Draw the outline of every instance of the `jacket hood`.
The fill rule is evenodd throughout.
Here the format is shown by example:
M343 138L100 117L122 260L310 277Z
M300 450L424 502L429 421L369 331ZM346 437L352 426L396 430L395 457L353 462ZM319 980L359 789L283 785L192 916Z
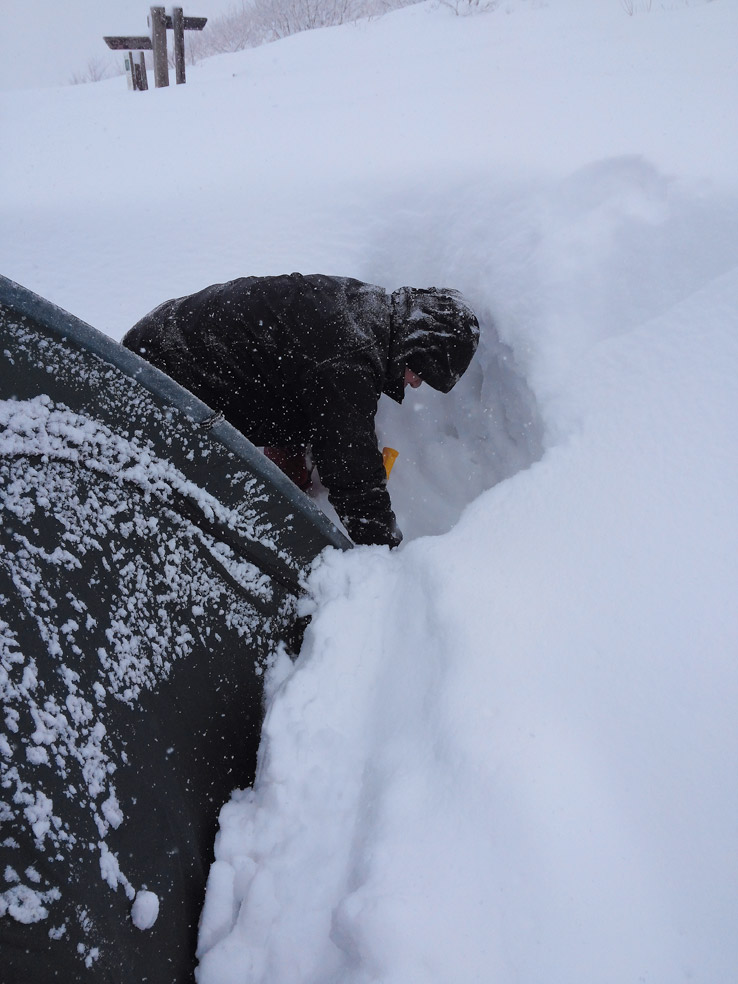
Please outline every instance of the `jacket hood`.
M402 287L392 293L392 339L387 381L384 392L401 404L404 394L404 374L407 366L432 388L444 393L449 392L467 369L476 350L479 339L479 325L476 317L460 293L451 289Z

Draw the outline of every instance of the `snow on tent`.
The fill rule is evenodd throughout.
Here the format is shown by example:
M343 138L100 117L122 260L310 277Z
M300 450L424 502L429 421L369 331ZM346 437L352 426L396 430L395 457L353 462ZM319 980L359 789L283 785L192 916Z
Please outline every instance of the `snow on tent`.
M278 643L294 629L301 574L324 546L346 547L349 543L324 515L242 436L169 378L95 330L13 282L0 278L0 681L5 708L0 737L2 770L0 855L4 881L0 900L3 983L35 981L178 982L192 979L197 923L220 806L234 789L253 779L261 722L263 669Z

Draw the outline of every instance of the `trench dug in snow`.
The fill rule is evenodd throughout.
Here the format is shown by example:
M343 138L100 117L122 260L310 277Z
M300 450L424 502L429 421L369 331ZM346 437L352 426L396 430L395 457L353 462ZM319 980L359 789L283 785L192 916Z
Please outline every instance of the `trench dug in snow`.
M398 449L399 455L388 485L398 520L406 539L447 532L456 522L464 508L482 492L540 459L543 448L543 428L536 400L509 347L500 340L492 317L480 314L480 349L466 374L450 394L440 394L423 385L417 390L408 390L401 407L384 397L378 410L377 427L380 444Z
M397 266L404 281L422 286L441 278L464 292L480 318L480 347L468 371L449 395L437 393L425 386L407 392L402 407L383 397L377 415L378 442L400 451L388 485L405 540L448 532L471 502L488 489L530 467L549 449L564 442L579 423L571 417L583 361L599 344L636 330L668 311L734 266L738 214L734 200L692 182L678 181L641 156L624 155L593 162L560 179L518 186L480 182L465 189L437 187L427 199L418 197L375 245L380 267L377 282ZM402 257L422 240L427 254L406 269ZM385 213L394 216L400 211L393 198ZM430 214L446 238L434 236ZM445 255L454 257L444 270Z

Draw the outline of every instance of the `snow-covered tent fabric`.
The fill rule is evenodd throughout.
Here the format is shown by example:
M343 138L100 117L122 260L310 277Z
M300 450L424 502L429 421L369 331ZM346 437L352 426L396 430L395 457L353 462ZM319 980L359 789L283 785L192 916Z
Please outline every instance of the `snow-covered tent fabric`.
M347 547L349 542L278 470L224 421L213 421L210 409L133 354L22 287L0 278L0 658L4 716L0 752L2 771L0 859L5 876L0 902L4 984L53 980L182 982L192 978L197 924L219 808L233 788L248 785L253 778L262 717L261 673L278 646L293 631L301 575L324 546Z

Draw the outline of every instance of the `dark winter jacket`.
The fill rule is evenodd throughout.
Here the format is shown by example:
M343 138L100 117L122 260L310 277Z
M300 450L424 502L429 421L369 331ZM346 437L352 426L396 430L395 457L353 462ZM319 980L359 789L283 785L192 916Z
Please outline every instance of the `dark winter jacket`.
M409 366L433 387L447 392L467 367L477 345L477 320L456 292L402 288L390 295L383 288L346 278L295 274L272 277L251 277L209 287L197 293L161 304L136 324L123 339L123 344L154 364L223 415L257 446L308 446L333 505L355 543L397 544L401 539L387 493L385 473L375 433L374 418L382 391L401 403L405 367Z

